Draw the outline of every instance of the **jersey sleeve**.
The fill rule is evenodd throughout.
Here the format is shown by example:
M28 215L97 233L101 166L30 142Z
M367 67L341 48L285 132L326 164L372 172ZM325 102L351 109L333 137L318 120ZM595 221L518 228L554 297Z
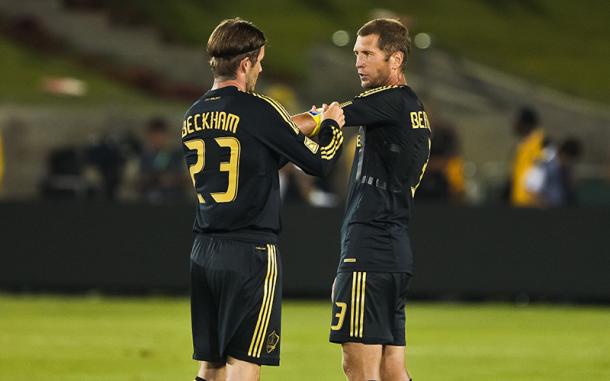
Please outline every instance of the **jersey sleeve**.
M326 120L322 123L319 135L319 143L316 142L304 135L292 121L287 111L278 103L269 97L259 96L265 101L266 111L261 117L260 130L256 137L275 152L279 153L282 158L279 162L285 164L285 159L294 163L307 173L316 176L324 176L328 174L338 159L342 149L343 135L335 120Z
M341 104L345 115L346 126L357 126L368 125L378 123L386 123L397 119L397 115L401 115L401 108L402 103L397 99L398 91L394 89L382 89L378 91L366 92L359 95L352 100Z

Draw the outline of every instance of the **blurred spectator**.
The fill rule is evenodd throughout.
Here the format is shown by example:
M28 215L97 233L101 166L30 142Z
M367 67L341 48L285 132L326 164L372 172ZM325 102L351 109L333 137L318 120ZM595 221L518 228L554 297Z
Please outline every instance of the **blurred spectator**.
M426 171L417 191L417 199L431 200L445 202L455 202L459 203L463 201L465 187L464 170L464 161L460 152L459 141L456 130L453 125L447 122L438 122L432 124L432 138L430 156Z
M569 138L564 141L558 149L553 145L547 145L543 150L542 158L536 164L527 174L526 179L526 186L528 191L536 195L540 206L551 207L567 206L576 204L576 192L573 173L574 169L574 165L581 156L582 152L582 146L579 140L573 138Z
M130 156L139 153L140 149L140 145L136 138L129 132L122 133L109 133L104 135L95 143L87 148L86 153L88 166L96 171L95 177L98 181L96 194L108 200L116 200L123 182L124 169L127 161Z
M50 199L63 199L86 198L94 194L94 190L83 177L85 160L82 150L72 147L60 147L51 151L47 160L47 172L40 184L40 191L43 198Z
M168 126L165 120L161 118L154 118L150 120L146 129L144 146L140 159L140 170L138 182L138 190L143 199L155 203L169 202L183 200L185 196L186 177L183 171L184 167L182 159L182 152L171 144L172 139L170 135Z
M543 153L545 135L543 130L539 126L539 118L537 112L533 109L529 107L524 107L519 111L513 127L519 139L514 155L510 183L510 204L519 207L531 207L540 206L539 200L535 194L528 190L526 183L527 174L542 157Z

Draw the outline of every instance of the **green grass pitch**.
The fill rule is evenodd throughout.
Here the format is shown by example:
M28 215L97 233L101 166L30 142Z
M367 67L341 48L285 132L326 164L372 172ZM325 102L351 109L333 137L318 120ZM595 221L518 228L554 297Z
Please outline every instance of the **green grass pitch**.
M0 295L0 381L46 380L51 381L189 381L195 377L196 363L190 360L191 350L188 302L186 298L121 298L91 297L20 296ZM416 381L484 381L507 380L513 381L610 380L610 310L606 307L531 305L527 307L517 307L507 304L469 304L413 303L407 309L408 365ZM286 301L283 310L282 363L279 368L263 368L262 381L316 380L343 380L339 347L327 342L330 313L326 302Z

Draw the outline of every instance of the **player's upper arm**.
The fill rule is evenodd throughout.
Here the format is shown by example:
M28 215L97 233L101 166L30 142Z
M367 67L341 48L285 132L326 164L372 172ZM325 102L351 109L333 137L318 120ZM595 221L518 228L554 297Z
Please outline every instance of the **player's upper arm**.
M289 114L279 103L268 97L256 94L262 101L264 111L259 116L260 133L255 134L257 138L270 148L298 166L310 175L322 176L328 173L339 156L343 141L343 134L334 121L324 121L319 136L320 144L305 136L292 121Z
M342 104L346 122L345 126L357 126L374 124L379 123L386 123L397 120L403 109L403 102L400 96L400 90L396 87L382 88L370 90L359 95L352 100Z

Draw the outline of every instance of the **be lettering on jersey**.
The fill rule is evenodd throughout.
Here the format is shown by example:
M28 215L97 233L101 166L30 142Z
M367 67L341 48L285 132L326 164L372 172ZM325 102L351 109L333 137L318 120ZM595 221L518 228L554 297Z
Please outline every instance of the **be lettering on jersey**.
M410 115L411 122L411 126L413 129L417 129L426 128L430 130L430 126L427 114L425 111L421 111L417 112L411 112Z

